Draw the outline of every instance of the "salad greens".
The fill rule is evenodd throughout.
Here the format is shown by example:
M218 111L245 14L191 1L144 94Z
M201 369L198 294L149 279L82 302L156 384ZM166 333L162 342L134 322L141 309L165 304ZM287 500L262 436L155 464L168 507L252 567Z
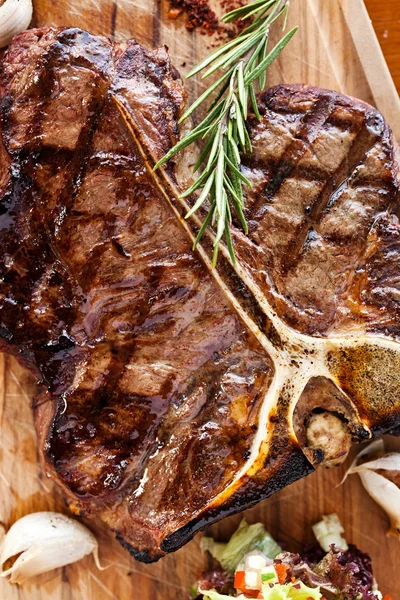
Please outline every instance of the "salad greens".
M199 590L199 594L203 594L203 599L206 600L232 600L232 596L221 594L214 590Z
M288 599L297 600L320 600L322 596L318 588L310 588L302 583L297 584L278 584L271 588L264 586L262 591L264 600L284 600Z
M266 556L272 559L276 557L282 550L280 546L266 530L262 523L257 523L250 525L243 519L238 528L227 543L214 542L213 538L204 537L201 541L201 549L208 552L220 563L224 570L233 573L245 554L253 550L258 549Z
M322 596L318 588L311 588L302 583L297 584L295 585L290 583L288 584L278 584L271 587L267 585L263 585L262 593L264 600L321 600ZM200 589L200 593L204 594L204 600L231 600L232 596L220 594L214 590L209 590L201 591ZM237 596L238 600L242 600L247 597L243 595Z
M261 523L249 525L244 519L228 543L215 542L212 538L203 538L201 543L202 549L210 552L219 562L223 570L219 569L203 574L192 594L196 600L228 600L234 598L238 600L256 599L265 600L382 600L383 596L379 591L373 575L370 556L347 542L342 536L343 528L336 514L325 516L313 528L319 543L309 547L304 556L289 552L283 552ZM391 600L389 596L383 600Z

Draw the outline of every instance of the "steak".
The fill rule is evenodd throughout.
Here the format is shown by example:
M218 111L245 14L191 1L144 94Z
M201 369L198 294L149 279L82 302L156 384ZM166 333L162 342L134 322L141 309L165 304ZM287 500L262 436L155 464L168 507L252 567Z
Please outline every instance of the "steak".
M197 216L188 223L181 219L188 207L178 194L187 181L191 157L187 152L154 175L152 166L179 138L178 120L185 101L184 90L165 50L147 51L134 41L119 44L74 28L30 30L14 38L1 64L0 235L0 348L13 354L37 375L40 387L33 406L41 457L49 475L62 487L74 512L103 519L138 560L153 561L185 544L195 532L213 521L248 507L322 465L338 464L353 443L400 426L400 346L399 342L400 244L398 173L391 132L380 113L366 104L330 91L303 86L278 86L259 96L261 123L251 116L249 122L254 152L243 158L243 172L254 184L246 193L247 237L234 222L231 227L238 261L233 267L224 248L217 269L211 269L212 234L193 252L192 245L199 223Z

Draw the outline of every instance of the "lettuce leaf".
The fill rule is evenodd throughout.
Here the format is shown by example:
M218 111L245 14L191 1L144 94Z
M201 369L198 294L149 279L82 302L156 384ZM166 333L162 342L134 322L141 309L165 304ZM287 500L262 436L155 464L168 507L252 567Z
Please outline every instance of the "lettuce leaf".
M243 519L238 528L227 544L216 542L211 538L204 537L201 541L201 549L204 551L209 551L214 558L219 561L222 567L229 572L234 572L237 566L242 560L245 554L257 548L272 560L283 550L265 529L262 523L257 523L250 525Z
M372 571L371 559L369 555L360 551L357 547L351 545L347 551L343 551L332 545L329 552L313 569L316 574L327 577L332 584L338 591L339 598L353 598L360 597L364 600L376 598L373 589L374 581ZM325 585L321 584L323 592Z
M318 588L310 588L303 583L299 583L295 587L291 584L281 585L277 584L272 587L264 584L262 592L265 600L321 600L322 596ZM229 600L233 598L233 596L229 596L218 593L216 590L199 590L199 593L204 595L204 600ZM241 598L246 598L242 595L235 599L238 600Z
M267 589L263 593L265 599L270 600L286 600L289 598L288 594L288 590L285 590L286 586L278 585L274 586L274 587Z
M211 590L201 590L200 588L199 593L203 595L203 600L230 600L235 597L218 593L215 589ZM238 600L237 597L236 600Z
M202 537L200 543L200 547L203 553L207 551L222 565L222 560L223 554L227 546L227 543L223 543L217 542L211 537Z
M320 600L322 596L318 588L310 588L303 583L301 583L294 586L292 584L276 585L271 588L267 585L264 585L262 592L265 600Z

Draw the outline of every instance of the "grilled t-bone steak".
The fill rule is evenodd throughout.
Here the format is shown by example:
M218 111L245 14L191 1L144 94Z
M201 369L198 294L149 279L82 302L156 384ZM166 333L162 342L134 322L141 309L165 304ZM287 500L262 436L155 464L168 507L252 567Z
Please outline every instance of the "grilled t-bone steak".
M2 350L12 353L37 374L42 389L33 403L40 449L47 470L65 490L73 511L102 518L139 560L150 561L178 548L209 522L249 506L313 470L317 464L335 464L345 456L352 440L362 440L400 425L400 346L399 342L400 244L398 180L391 132L380 114L368 105L332 92L304 86L278 86L260 96L261 123L249 118L254 154L244 157L243 171L254 183L246 198L248 237L232 224L238 262L234 269L223 255L215 271L210 268L210 238L194 253L191 248L197 221L183 222L185 207L177 192L185 164L170 162L166 170L153 174L152 166L179 137L177 122L185 100L182 86L163 49L151 53L132 41L120 45L72 28L31 30L15 38L2 61L0 177L1 204L0 331Z

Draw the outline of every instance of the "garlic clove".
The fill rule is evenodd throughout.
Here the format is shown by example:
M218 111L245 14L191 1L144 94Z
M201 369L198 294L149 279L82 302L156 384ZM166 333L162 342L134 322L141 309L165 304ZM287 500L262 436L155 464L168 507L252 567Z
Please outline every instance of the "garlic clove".
M27 515L14 523L7 533L3 541L0 561L2 566L9 558L17 556L17 558L11 567L1 573L1 577L8 577L10 582L22 584L31 577L74 562L82 558L88 554L93 553L96 564L101 569L98 557L98 546L96 538L86 527L77 521L62 514L51 512L40 512Z
M32 4L32 0L6 0L0 7L0 48L7 46L14 35L18 34L27 29L32 18L33 7Z
M1 577L9 577L10 583L16 583L21 584L31 577L45 572L39 568L43 563L38 566L37 563L40 563L42 552L42 547L38 546L30 548L19 556L11 568L1 573Z
M400 453L391 453L386 455L379 458L373 459L360 465L353 467L351 473L361 472L367 470L389 470L400 471Z
M350 467L347 471L342 481L343 482L349 474L358 473L365 489L375 501L387 514L391 522L391 528L390 532L397 536L400 536L400 488L383 474L375 472L378 470L400 472L400 453L392 453L384 454L384 444L382 440L377 440L362 450L356 457ZM371 455L371 459L358 465L360 458Z
M359 473L362 482L366 490L379 506L386 512L390 519L391 525L390 533L399 536L400 534L400 490L397 486L382 475L379 474L372 470L368 469Z
M365 447L358 453L345 473L344 476L339 485L342 485L349 475L354 473L358 467L358 462L361 458L370 454L378 456L383 456L385 451L383 439L380 438L373 441L372 443Z

